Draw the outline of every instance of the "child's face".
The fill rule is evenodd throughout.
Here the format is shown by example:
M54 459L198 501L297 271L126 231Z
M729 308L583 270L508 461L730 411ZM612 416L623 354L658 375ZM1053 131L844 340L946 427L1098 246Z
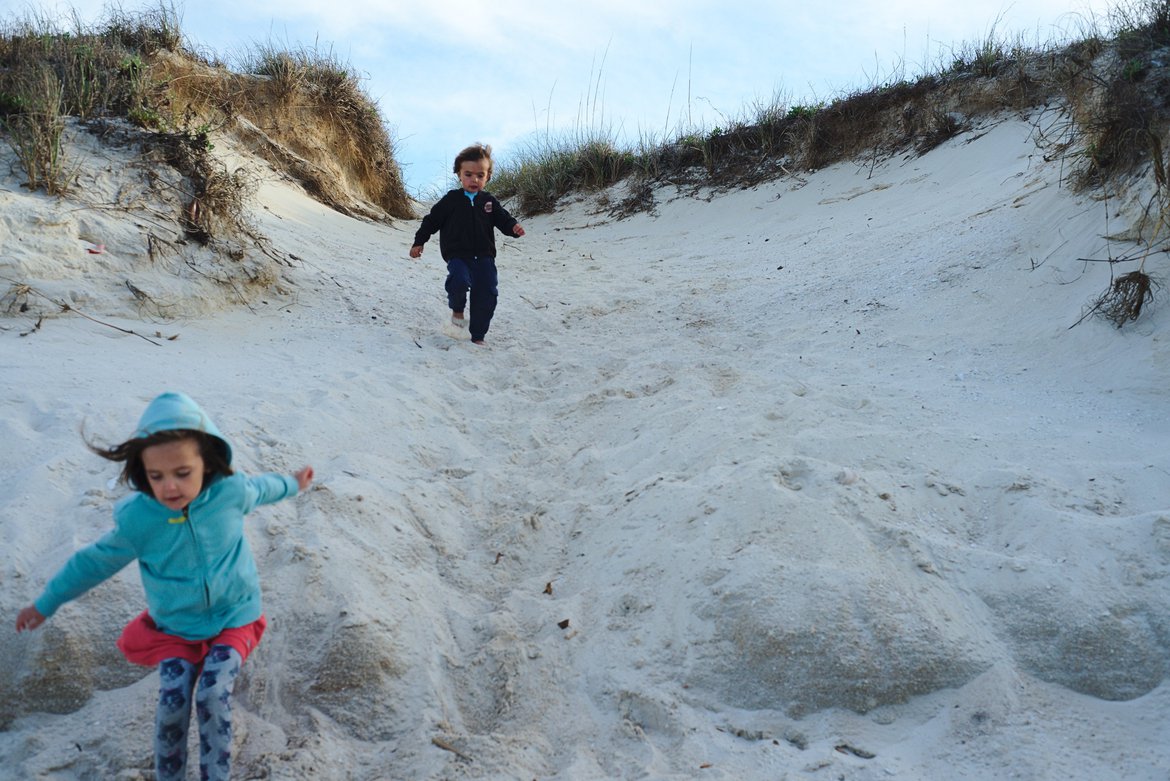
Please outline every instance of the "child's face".
M202 490L205 468L198 444L194 439L183 439L150 446L142 451L143 467L155 499L171 510L182 510L194 500Z
M490 179L490 169L485 160L462 161L460 168L459 176L461 184L464 190L473 193L481 190Z

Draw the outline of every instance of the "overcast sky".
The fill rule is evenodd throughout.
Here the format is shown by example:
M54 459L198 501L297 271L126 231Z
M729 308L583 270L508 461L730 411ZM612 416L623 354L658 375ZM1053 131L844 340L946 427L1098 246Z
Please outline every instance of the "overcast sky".
M816 103L856 89L938 70L951 62L950 53L989 37L1035 45L1079 37L1092 19L1103 32L1119 0L885 0L703 2L699 0L591 0L584 2L429 0L202 0L198 3L175 1L188 45L214 53L231 63L256 44L330 52L362 77L364 90L378 103L394 137L407 186L415 194L455 185L450 163L460 148L476 140L494 145L498 165L538 138L603 129L624 143L675 137L683 126L708 129L751 114L753 106L780 98L788 105ZM102 0L75 0L60 4L0 0L0 9L66 12L73 8L86 22L98 22L108 4ZM124 0L116 5L127 12L161 5Z

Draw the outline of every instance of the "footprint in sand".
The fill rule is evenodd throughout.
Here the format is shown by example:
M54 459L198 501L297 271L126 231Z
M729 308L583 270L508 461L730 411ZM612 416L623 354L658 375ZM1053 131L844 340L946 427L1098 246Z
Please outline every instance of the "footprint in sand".
M806 462L802 460L795 460L779 467L775 478L780 485L793 491L801 491L812 474Z

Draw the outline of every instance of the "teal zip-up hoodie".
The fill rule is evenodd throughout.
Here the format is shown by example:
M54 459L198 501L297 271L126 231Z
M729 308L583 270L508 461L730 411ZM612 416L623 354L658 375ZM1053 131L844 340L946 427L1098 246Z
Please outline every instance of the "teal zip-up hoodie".
M249 477L238 473L212 479L182 514L170 510L148 494L137 491L114 505L115 528L92 544L76 552L48 584L34 605L47 618L66 602L75 599L137 559L149 612L159 630L190 640L208 640L228 628L244 626L260 618L262 610L258 571L244 532L243 517L258 506L297 495L298 486L295 476L270 473ZM221 442L230 464L232 449L206 414L192 399L181 393L163 393L150 404L140 420L133 437L143 437L165 430L189 429L206 432Z

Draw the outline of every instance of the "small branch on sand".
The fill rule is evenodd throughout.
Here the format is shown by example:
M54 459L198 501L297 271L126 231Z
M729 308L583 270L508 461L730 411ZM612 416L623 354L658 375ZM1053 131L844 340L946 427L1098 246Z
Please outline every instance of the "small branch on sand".
M39 331L44 319L43 315L38 318L33 326L28 330L20 333L19 336L23 337L27 336L32 333Z
M161 346L160 343L144 335L137 332L104 322L82 312L63 302L54 302L60 307L63 312L73 312L92 322L105 326L129 335L133 335L145 340L156 346Z
M455 747L450 743L444 739L439 737L432 737L432 743L436 746L450 752L469 762L474 762L473 758Z
M525 296L521 295L519 297L528 303L535 309L542 309L547 308L548 304L537 304L532 301Z
M119 327L90 316L76 309L69 304L55 299L28 285L5 278L0 278L12 284L9 293L13 298L14 305L20 299L26 299L28 295L35 295L50 302L59 308L61 312L72 312L90 321L145 340L156 346L161 346L161 343L135 331ZM26 336L39 330L44 319L42 315L32 329L21 334L21 336ZM140 292L127 281L127 285L136 296ZM28 305L22 302L21 311L25 311Z

